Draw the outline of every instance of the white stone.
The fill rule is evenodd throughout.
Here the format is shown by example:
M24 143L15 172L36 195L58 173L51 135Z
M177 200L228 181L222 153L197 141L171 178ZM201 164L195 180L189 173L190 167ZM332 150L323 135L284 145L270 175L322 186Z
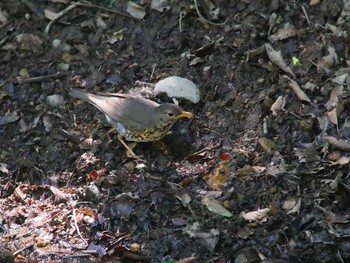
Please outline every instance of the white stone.
M62 95L58 94L53 94L55 95L51 95L47 96L46 101L48 105L55 107L57 107L64 104L64 99Z
M180 77L176 76L172 76L159 81L155 84L154 93L157 95L161 93L166 93L168 97L172 98L185 99L189 100L193 103L198 103L200 100L200 93L199 89L192 81L185 78Z

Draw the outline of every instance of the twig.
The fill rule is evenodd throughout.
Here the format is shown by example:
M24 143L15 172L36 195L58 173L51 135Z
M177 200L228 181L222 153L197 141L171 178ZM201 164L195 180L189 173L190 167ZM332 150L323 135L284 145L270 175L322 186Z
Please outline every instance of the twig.
M54 19L51 20L48 24L45 29L45 33L48 34L52 25L56 22L66 14L70 11L74 9L77 5L75 4L73 4L69 6L68 7L57 14Z
M225 25L226 24L228 20L226 20L222 23L215 23L210 21L203 17L199 10L197 1L199 0L193 0L195 5L196 13L197 11L198 16L206 22L212 25L219 26Z
M344 261L341 256L339 248L337 251L337 255L341 262L344 263Z
M144 175L145 178L157 181L162 181L165 180L159 177L154 176L147 174Z
M77 223L76 214L76 209L73 209L73 212L74 224L76 228L77 232L79 236L86 245L88 245L88 242L83 238L79 229L79 227Z
M288 110L286 110L286 113L291 115L298 119L299 120L303 119L298 115L295 113Z
M2 37L4 38L0 40L0 47L2 47L6 42L9 38L10 37Z
M13 253L14 258L15 257L23 251L33 246L34 246L34 242L31 243L27 245L22 248L21 248Z
M311 23L305 8L302 4L301 6L302 10L304 14L309 26L311 25Z
M179 19L179 31L182 32L182 20L186 14L185 10L184 12L183 10L180 14Z
M97 251L95 250L83 250L79 252L83 253L87 253L85 254L72 255L66 256L62 256L61 259L63 260L74 259L78 259L87 258L91 255L97 256Z
M313 65L317 67L317 69L320 68L326 71L330 71L328 69L324 67L319 65L313 61L309 58L309 60Z
M96 8L100 9L104 11L110 12L116 14L130 18L137 21L139 21L141 20L125 13L115 10L111 9L96 5L92 4L88 4L79 2L72 2L72 4L74 4L78 6L88 7L92 8Z
M58 73L53 74L44 76L40 76L26 79L22 80L19 81L20 84L27 83L39 82L43 80L45 80L51 78L57 77L61 75L62 74L58 72Z
M45 33L48 34L49 31L53 23L54 23L62 17L67 13L73 9L78 6L94 8L96 8L109 12L127 17L138 21L140 20L136 18L122 12L110 9L100 6L91 4L87 4L79 2L72 2L72 4L65 9L58 13L54 19L50 21L50 22L45 29Z

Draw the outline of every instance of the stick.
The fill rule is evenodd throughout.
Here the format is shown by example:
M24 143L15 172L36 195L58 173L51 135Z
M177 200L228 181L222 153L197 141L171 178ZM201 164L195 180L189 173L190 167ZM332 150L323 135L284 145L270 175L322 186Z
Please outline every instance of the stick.
M61 18L70 11L74 9L77 5L75 4L73 4L69 6L65 9L58 13L54 19L49 22L45 29L45 33L48 34L51 27L51 26Z

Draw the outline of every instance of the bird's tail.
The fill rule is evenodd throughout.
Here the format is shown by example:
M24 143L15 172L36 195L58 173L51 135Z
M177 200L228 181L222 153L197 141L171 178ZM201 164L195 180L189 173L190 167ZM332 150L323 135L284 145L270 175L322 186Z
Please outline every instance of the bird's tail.
M108 111L110 111L110 106L108 103L108 97L106 96L93 94L82 90L76 89L71 89L69 93L70 96L77 98L81 100L89 103L95 106L96 107L105 114L107 114Z
M91 97L95 95L90 93L89 93L82 90L76 89L71 89L69 93L70 96L71 94L71 96L82 100L87 102L91 102Z

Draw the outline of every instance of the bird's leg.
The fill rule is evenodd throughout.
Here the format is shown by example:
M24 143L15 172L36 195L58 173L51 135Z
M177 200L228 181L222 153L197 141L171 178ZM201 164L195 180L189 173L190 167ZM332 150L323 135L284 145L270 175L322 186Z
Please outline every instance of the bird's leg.
M126 130L124 126L119 123L116 123L114 126L118 133L118 135L117 137L119 141L126 149L131 155L134 158L139 161L143 162L143 160L135 154L129 146L124 142L123 137L123 136L126 132ZM114 123L113 122L109 120L110 123ZM108 120L108 115L107 118Z
M139 161L143 162L143 160L135 154L132 150L124 141L122 137L123 136L118 135L118 139L119 141L126 149L131 155L131 156Z

